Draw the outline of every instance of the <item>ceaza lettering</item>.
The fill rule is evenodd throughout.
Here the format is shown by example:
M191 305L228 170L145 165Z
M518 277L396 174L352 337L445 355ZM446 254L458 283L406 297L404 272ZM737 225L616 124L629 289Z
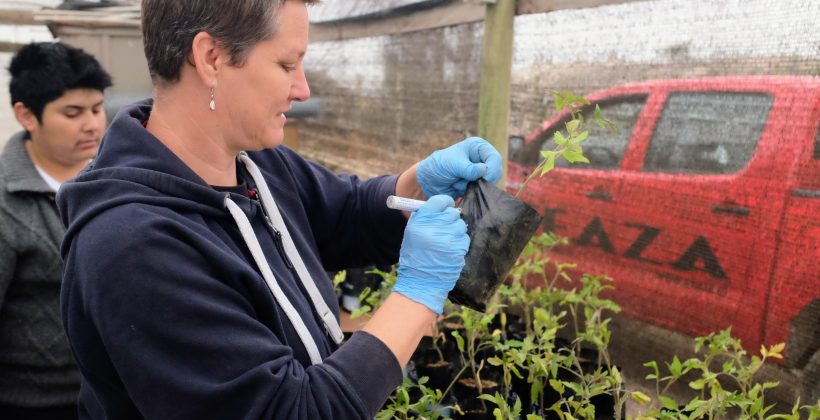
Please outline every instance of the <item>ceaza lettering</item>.
M639 231L632 243L621 255L626 258L656 265L668 265L680 271L702 271L719 280L727 280L728 278L717 256L705 236L697 236L676 261L666 262L655 260L644 256L645 252L662 233L663 229L638 223L627 223L623 226ZM581 234L572 240L573 244L580 247L595 248L612 255L618 254L600 218L596 216L586 225ZM543 228L547 231L561 232L566 228L557 224L556 217L567 212L561 208L546 208L544 214Z

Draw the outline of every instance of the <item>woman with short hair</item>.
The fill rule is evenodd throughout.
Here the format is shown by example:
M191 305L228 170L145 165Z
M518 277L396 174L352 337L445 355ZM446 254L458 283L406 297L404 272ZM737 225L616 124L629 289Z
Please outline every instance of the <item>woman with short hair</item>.
M85 379L80 397L81 415L87 418L229 418L372 418L401 379L401 370L442 307L462 268L470 240L452 200L464 193L466 182L483 177L494 183L501 177L501 157L488 143L476 137L437 152L398 176L383 176L363 182L354 176L337 175L282 146L285 115L293 101L305 101L310 94L301 63L308 46L307 0L142 0L144 47L155 89L154 98L122 109L112 124L90 169L60 191L59 206L68 230L63 250L66 263L62 308L68 336ZM365 327L343 343L334 291L324 271L373 264L392 264L401 260L395 289ZM429 200L409 218L384 206L388 194Z

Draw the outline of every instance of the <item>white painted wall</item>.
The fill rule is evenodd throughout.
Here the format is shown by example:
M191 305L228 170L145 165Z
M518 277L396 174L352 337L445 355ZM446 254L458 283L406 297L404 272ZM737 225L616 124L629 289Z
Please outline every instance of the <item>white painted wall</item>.
M7 70L12 54L10 53L0 53L0 147L5 144L6 140L14 133L22 129L15 119L12 112L8 89L9 75Z

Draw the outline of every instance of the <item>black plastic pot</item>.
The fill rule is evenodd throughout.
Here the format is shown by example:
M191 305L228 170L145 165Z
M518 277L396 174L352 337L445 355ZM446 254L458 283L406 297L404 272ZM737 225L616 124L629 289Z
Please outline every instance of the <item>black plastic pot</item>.
M519 378L513 375L511 383L510 404L514 403L516 395L521 400L524 414L539 414L546 418L552 418L549 413L542 413L545 407L549 408L560 399L561 395L553 389L545 382L543 389L544 394L542 407L540 400L534 401L531 398L531 392L532 384L526 380L530 372L522 368L520 372L524 378Z
M421 343L412 357L412 361L414 366L417 379L425 376L429 378L426 387L445 391L461 367L457 353L443 351L444 358L443 361L433 347L431 337L424 337Z
M515 263L518 257L542 221L541 215L527 204L483 180L469 184L461 205L461 216L468 226L468 233L471 239L471 244L465 259L465 266L455 287L449 294L450 301L484 312L487 302L495 293Z
M480 394L473 378L468 378L457 381L453 389L453 393L463 414L454 413L454 419L475 419L479 420L488 419L494 419L492 412L494 407L493 404L478 398ZM500 392L500 383L494 381L482 379L483 393L492 395L496 392Z

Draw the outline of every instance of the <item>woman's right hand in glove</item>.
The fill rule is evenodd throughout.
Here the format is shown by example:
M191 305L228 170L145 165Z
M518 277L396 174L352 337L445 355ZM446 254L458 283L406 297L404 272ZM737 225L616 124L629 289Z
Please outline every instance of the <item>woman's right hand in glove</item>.
M432 197L418 210L411 216L406 227L401 247L397 281L393 290L416 302L425 306L437 314L441 314L446 298L455 285L464 266L466 254L470 243L466 224L460 217L459 211L454 208L454 200L448 195L437 195Z

